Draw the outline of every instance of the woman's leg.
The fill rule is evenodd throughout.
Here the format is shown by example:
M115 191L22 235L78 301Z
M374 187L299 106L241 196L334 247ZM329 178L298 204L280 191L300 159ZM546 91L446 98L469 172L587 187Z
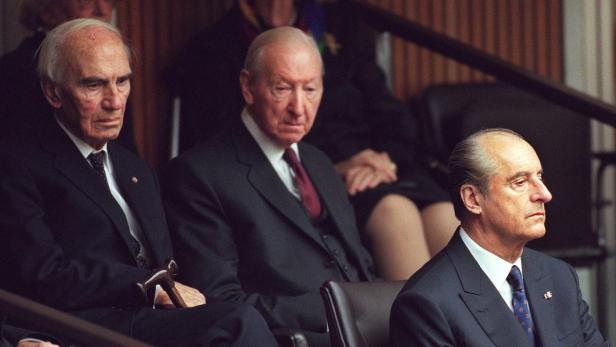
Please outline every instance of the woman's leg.
M376 204L367 221L365 229L371 247L372 253L378 273L386 280L406 280L417 270L426 263L430 256L422 222L422 217L415 203L403 196L394 194L385 196Z
M460 223L458 219L455 216L452 203L448 202L439 202L428 205L421 210L421 217L425 234L425 237L431 257L433 256L446 246Z

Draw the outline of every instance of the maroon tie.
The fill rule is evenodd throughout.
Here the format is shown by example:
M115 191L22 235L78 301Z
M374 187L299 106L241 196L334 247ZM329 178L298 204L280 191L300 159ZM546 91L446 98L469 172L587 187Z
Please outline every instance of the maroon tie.
M295 153L291 148L287 148L284 153L283 157L295 173L294 181L299 191L302 202L305 208L308 212L312 220L315 219L321 215L321 207L318 195L304 168L299 161Z

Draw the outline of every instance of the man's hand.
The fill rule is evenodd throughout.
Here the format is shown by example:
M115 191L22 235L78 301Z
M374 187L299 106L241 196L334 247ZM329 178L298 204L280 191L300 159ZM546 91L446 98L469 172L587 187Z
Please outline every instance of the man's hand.
M182 284L176 281L175 284L175 288L176 288L188 307L192 307L200 305L206 304L206 299L204 295L196 289ZM173 308L175 307L171 300L169 296L164 290L160 290L155 299L155 304L167 308Z
M24 340L20 340L17 346L18 347L59 347L59 346L50 342L44 341Z
M338 163L335 166L337 172L342 176L346 183L347 192L352 196L366 189L375 187L381 183L394 183L397 179L397 167L386 152L379 153L370 149L366 149L346 160Z

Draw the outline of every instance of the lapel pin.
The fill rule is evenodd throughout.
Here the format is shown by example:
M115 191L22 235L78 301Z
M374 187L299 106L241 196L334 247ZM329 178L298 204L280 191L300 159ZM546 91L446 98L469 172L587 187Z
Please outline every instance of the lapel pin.
M138 178L134 176L131 178L131 181L134 183L138 183Z
M544 293L544 299L546 300L550 300L552 298L553 294L552 295L551 291L546 291L548 292Z

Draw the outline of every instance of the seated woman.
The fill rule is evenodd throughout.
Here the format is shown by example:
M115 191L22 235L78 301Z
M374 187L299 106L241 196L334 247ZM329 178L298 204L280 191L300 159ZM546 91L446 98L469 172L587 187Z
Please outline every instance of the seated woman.
M387 90L382 71L375 63L372 41L356 15L345 2L326 2L322 6L311 0L240 0L221 21L197 36L177 63L171 77L182 99L182 130L181 147L186 149L198 141L209 138L241 112L243 105L238 80L244 56L251 41L259 33L272 27L292 25L310 33L318 43L325 66L324 95L312 131L305 139L325 152L333 160L340 175L345 181L355 209L359 227L365 231L364 238L372 252L380 275L387 280L406 279L446 244L458 224L446 192L435 183L416 160L415 153L418 146L413 115Z

